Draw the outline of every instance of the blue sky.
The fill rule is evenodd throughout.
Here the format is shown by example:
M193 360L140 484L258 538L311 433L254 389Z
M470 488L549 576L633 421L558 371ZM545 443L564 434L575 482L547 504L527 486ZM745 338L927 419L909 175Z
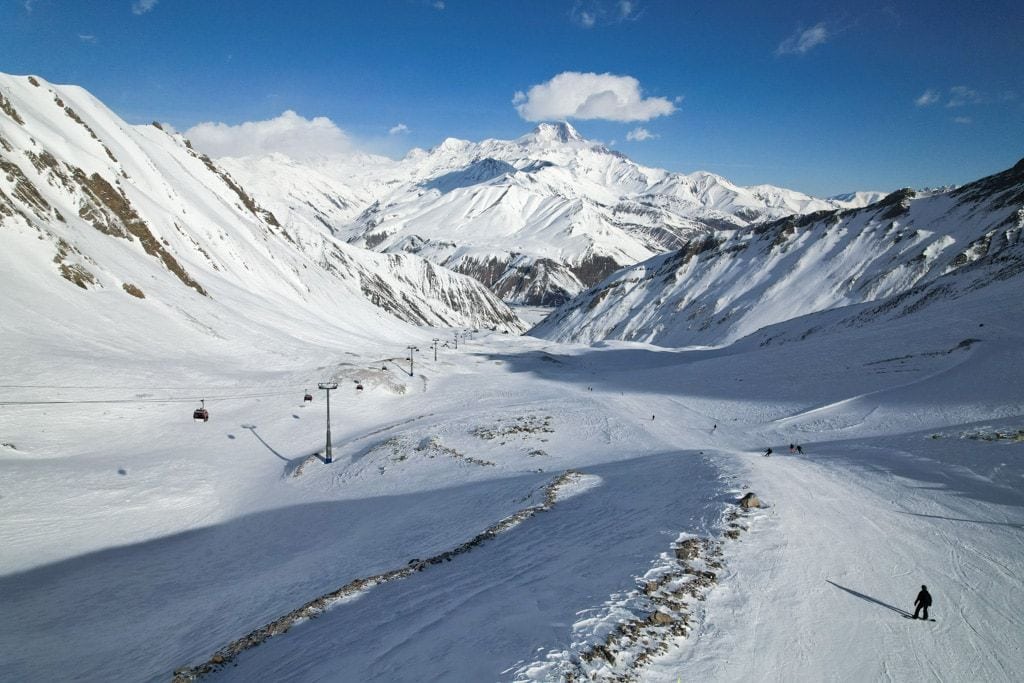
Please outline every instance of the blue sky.
M708 2L636 0L410 0L275 2L188 0L0 0L0 71L84 86L129 122L163 121L185 131L205 121L225 146L287 122L294 138L309 130L312 143L332 139L340 150L361 149L398 156L413 146L430 147L449 136L470 139L519 137L542 119L566 118L587 137L609 143L638 162L677 171L711 170L741 184L770 183L819 195L858 190L961 183L1008 167L1024 155L1024 3L999 0L980 2Z

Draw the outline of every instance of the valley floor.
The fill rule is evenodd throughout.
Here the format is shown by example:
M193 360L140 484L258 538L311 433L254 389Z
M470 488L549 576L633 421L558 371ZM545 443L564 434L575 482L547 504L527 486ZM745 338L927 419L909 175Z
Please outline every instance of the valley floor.
M677 352L638 345L565 346L492 335L419 361L415 376L367 351L282 372L221 366L205 380L237 387L242 398L211 401L210 423L192 423L190 406L142 403L6 406L0 422L0 586L6 618L0 622L0 680L170 680L175 669L203 663L228 643L343 585L455 549L509 515L543 503L544 487L567 469L580 473L549 507L448 560L343 598L321 615L236 656L209 677L233 680L560 680L572 675L649 680L1020 680L1024 675L1024 628L1024 463L1021 442L993 437L1024 429L1019 335L1006 330L967 349L946 353L959 339L928 335L927 349L910 336L852 345L841 360L824 343ZM675 565L674 547L687 538L722 541L715 585L689 602L691 634L664 637L665 647L641 668L588 655L621 621L649 616L641 586ZM332 394L333 464L321 461L325 414L321 391L304 407L301 393L329 376L342 386ZM765 507L737 519L746 530L737 540L726 539L737 497L752 489ZM933 623L905 619L921 583L934 595ZM67 383L131 385L130 378L82 374ZM804 456L789 455L788 443L801 443Z

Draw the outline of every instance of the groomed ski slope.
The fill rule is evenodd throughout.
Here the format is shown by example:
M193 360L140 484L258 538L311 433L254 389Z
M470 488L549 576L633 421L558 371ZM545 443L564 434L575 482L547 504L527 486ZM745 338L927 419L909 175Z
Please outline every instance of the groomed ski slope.
M1024 468L1019 441L966 438L1024 429L1024 391L1019 299L1011 286L993 285L983 298L938 303L923 314L864 328L822 331L803 340L765 346L746 341L724 349L675 351L625 343L572 346L485 334L432 357L423 338L411 378L397 349L325 347L276 371L272 351L192 369L188 385L245 388L211 404L210 423L192 423L190 404L133 403L6 406L0 416L0 555L0 586L6 617L0 624L0 678L7 680L169 680L175 669L204 662L222 646L338 587L454 548L510 514L536 503L543 486L570 467L583 473L582 483L550 508L449 561L362 592L236 658L209 680L557 680L620 619L638 608L638 580L670 561L673 544L683 537L722 537L733 500L753 489L767 506L741 519L750 530L722 544L724 565L704 601L692 601L693 631L632 676L642 680L1020 680L1024 673L1019 614L1024 613ZM104 375L95 357L42 396L72 396L70 386L133 386L132 367L151 369L155 357ZM331 377L342 387L331 395L335 464L320 462L325 415L321 391L303 408L302 392ZM26 385L51 358L25 350L7 385ZM934 624L903 619L922 583L932 592ZM599 679L623 672L598 658L584 668ZM804 446L804 457L788 455L790 442Z

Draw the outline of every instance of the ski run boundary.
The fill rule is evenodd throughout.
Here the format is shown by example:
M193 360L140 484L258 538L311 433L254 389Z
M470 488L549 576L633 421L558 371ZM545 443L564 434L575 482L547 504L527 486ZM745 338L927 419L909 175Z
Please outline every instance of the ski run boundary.
M173 672L173 683L188 683L221 669L243 652L287 631L299 622L317 617L340 601L381 584L406 578L430 565L439 564L467 552L535 515L551 509L557 501L559 492L566 486L579 480L583 474L575 470L567 470L544 486L544 502L524 508L506 517L457 547L426 559L412 560L407 566L368 577L358 578L331 592L320 596L279 618L218 649L208 660L196 666L179 668Z

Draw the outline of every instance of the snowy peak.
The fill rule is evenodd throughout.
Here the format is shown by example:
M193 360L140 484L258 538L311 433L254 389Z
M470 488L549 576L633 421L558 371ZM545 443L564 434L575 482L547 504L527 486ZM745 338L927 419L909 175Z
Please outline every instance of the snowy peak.
M564 122L545 123L541 123L530 133L520 138L521 143L560 143L585 142L583 136L572 126L568 122Z
M378 175L377 186L382 191L347 225L330 224L332 231L357 245L385 252L412 252L483 281L508 302L538 305L563 302L617 269L679 246L698 234L717 227L739 227L796 213L843 208L841 204L770 186L746 189L712 173L674 174L641 165L583 137L570 124L542 123L530 133L512 141L489 139L476 144L451 138L429 151L410 155L396 164L389 179ZM281 198L269 193L260 197L277 212L283 211ZM312 203L318 221L329 213ZM255 179L248 184L258 188L268 185Z

